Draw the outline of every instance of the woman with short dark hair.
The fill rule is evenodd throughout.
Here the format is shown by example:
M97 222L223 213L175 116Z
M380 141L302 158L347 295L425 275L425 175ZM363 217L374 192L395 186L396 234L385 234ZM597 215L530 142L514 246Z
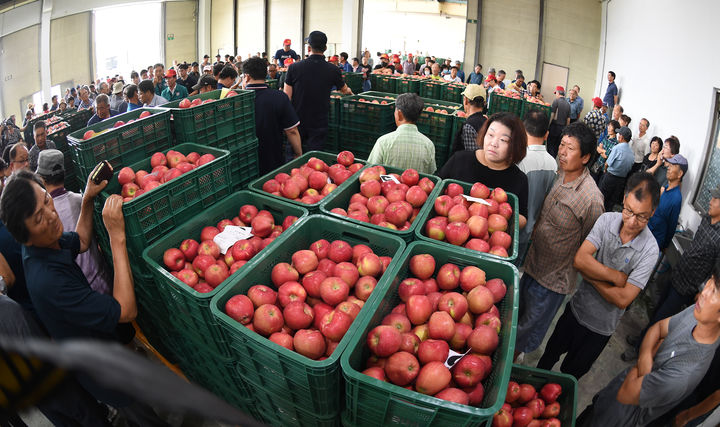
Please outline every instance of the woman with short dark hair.
M478 133L477 142L479 149L474 151L457 151L436 174L444 179L454 179L470 183L480 182L491 188L500 187L518 197L519 205L520 225L522 229L525 225L527 216L528 184L527 176L515 165L526 156L527 146L527 135L523 124L518 117L511 113L501 112L493 115L486 121Z

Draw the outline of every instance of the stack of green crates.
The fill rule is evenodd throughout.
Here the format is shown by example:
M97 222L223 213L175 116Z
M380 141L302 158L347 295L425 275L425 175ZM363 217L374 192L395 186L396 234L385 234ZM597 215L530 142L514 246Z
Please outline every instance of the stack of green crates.
M173 143L170 119L170 111L160 108L141 108L72 132L67 137L76 171L77 177L84 183L93 169L100 161L107 160L117 170L122 167L149 158L153 153L168 149ZM94 131L95 135L91 139L84 140L83 135L90 130ZM125 122L122 126L112 127L119 121ZM149 117L139 118L145 112L150 113Z
M258 167L257 140L255 132L254 99L254 91L241 90L237 89L235 96L220 98L222 91L218 90L188 97L191 101L198 98L204 101L209 100L213 101L189 108L179 108L180 101L176 101L165 104L161 107L170 109L172 116L172 123L177 143L193 142L223 149L230 151L232 160L232 175L234 188L240 188L259 175Z
M341 98L340 107L339 151L347 150L351 151L359 158L367 158L372 150L377 138L396 129L394 117L394 111L395 107L394 100L389 99L385 100L375 99L379 103L373 103L360 100L364 95L354 95Z
M73 131L86 127L88 120L93 116L93 111L89 109L78 110L74 109L69 109L64 112L61 115L64 121L67 121L70 125Z
M452 155L453 149L454 147L455 137L462 127L463 127L467 120L466 116L459 116L458 113L462 112L464 113L463 109L459 109L454 112L453 117L453 128L451 136L451 140L449 149L448 158Z
M562 392L557 400L560 404L560 412L557 417L560 421L562 426L574 427L576 419L577 393L577 380L571 375L521 365L513 364L510 379L520 384L530 384L539 391L546 384L551 383L555 383L561 386Z
M276 79L266 79L266 83L269 89L279 89L278 84L278 80Z
M466 85L458 83L449 83L442 86L441 95L441 99L450 102L462 104L463 103L463 99L462 93L465 89Z
M432 140L435 146L436 165L438 169L442 167L447 160L452 145L453 137L454 112L463 105L447 102L429 99L424 99L425 103L425 108L432 107L435 111L432 112L423 110L417 122L418 130ZM447 113L439 113L438 110L443 110Z
M441 100L442 88L446 83L441 80L435 80L428 78L419 81L419 95L424 98L439 100Z
M396 87L396 93L400 94L403 93L414 93L419 94L419 79L413 78L408 78L404 77L397 80Z
M518 270L510 263L480 258L426 242L413 242L398 259L390 273L389 286L376 287L372 302L365 302L371 305L371 315L363 318L341 359L341 366L346 383L345 390L345 410L343 414L343 425L364 426L386 425L429 426L472 426L489 424L493 416L503 405L511 372L518 312ZM453 263L461 269L467 266L477 266L484 271L488 279L495 278L503 279L507 287L506 295L498 305L502 325L499 345L492 355L492 370L483 383L485 392L482 404L478 407L459 404L419 393L363 374L370 353L366 341L367 333L380 324L393 308L402 302L398 294L399 283L411 275L409 266L411 257L420 254L430 254L435 258L437 268L447 263Z
M272 425L311 426L339 426L343 392L340 358L349 342L353 339L356 326L373 313L369 310L387 285L388 275L405 248L405 243L399 237L321 215L313 215L298 222L295 227L277 238L278 242L264 256L252 261L252 267L245 270L220 290L211 303L211 309L227 338L237 362L237 375L256 390L255 405L267 417L266 422ZM276 264L290 261L294 252L307 249L311 243L320 239L345 241L352 245L363 244L368 246L379 256L389 256L393 259L384 275L379 279L375 289L334 351L325 360L313 360L287 349L248 329L225 313L225 305L230 298L239 294L246 294L251 286L261 283L272 288L271 272Z
M551 106L548 105L531 102L524 100L522 104L521 117L524 120L526 114L531 111L536 110L543 111L548 117L549 120L552 114Z
M509 97L501 95L497 95L493 92L491 92L488 98L488 116L500 112L509 112L514 114L519 117L522 117L524 100Z
M328 152L335 153L339 152L339 142L340 106L341 98L345 96L341 92L333 91L330 98L330 106L328 120L328 133L325 144L324 150Z
M64 161L64 184L65 188L71 191L76 192L84 191L84 182L81 182L77 177L74 164L72 160L72 156L67 141L67 135L72 132L72 128L68 122L60 122L56 124L64 123L67 127L53 131L47 130L52 133L48 133L47 138L55 144L56 148L63 153Z
M397 82L399 78L392 75L384 74L377 74L376 80L376 84L372 86L372 89L378 91L382 92L397 93Z
M347 85L352 91L352 92L356 94L362 91L363 79L363 73L359 72L360 73L350 72L342 72L343 76Z

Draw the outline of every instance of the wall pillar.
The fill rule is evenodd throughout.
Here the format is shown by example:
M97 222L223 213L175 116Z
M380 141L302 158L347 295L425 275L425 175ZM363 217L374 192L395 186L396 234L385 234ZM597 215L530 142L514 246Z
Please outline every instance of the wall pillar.
M51 79L50 56L50 24L53 5L53 0L43 0L42 9L39 41L40 47L39 52L40 56L39 58L41 77L42 99L50 101L51 97Z
M200 57L206 54L210 55L211 43L210 45L211 7L211 0L198 0L197 41L198 50L197 48L198 56ZM202 62L202 58L198 58L198 62Z

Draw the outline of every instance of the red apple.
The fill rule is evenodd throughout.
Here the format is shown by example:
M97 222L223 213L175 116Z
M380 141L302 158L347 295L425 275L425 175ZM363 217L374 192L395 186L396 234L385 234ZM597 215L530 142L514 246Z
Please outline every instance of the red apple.
M435 270L435 260L433 256L429 254L418 254L411 257L409 264L410 272L416 277L422 280L426 280L431 278Z
M321 297L324 302L329 305L334 306L347 299L349 292L349 285L341 279L337 277L328 277L321 283L320 290Z
M339 342L348 330L353 321L353 318L345 312L338 310L333 310L333 311L326 313L321 320L321 331L324 336L333 341Z
M285 307L291 302L297 301L301 302L305 302L307 297L307 293L305 289L301 284L295 281L287 281L281 285L278 289L278 301L281 307Z
M351 246L347 242L339 240L334 240L330 245L328 256L333 262L337 263L349 261L353 258L352 257L353 251Z
M449 353L449 346L446 341L433 339L428 339L419 343L418 352L418 360L424 365L432 361L445 362Z
M377 280L373 277L369 276L364 276L359 278L355 286L355 296L359 299L366 302L370 295L375 288L377 284Z
M555 383L548 383L543 386L540 391L540 395L545 402L549 404L555 402L562 392L562 388L559 384Z
M474 352L486 355L491 355L493 351L497 348L499 341L498 335L496 330L490 327L484 325L480 325L474 329L467 339L467 344L472 350Z
M432 314L428 322L428 327L429 337L433 339L438 339L447 341L451 340L455 333L455 322L449 314L443 311L437 311Z
M273 342L294 352L293 336L287 333L283 332L276 332L271 334L268 339Z
M270 304L264 304L257 308L253 317L253 325L256 332L264 336L268 336L275 332L279 332L283 328L284 321L281 310L277 306Z
M449 387L437 393L434 397L448 401L464 405L469 405L469 397L467 393L457 388Z
M445 290L453 290L458 287L460 276L460 270L458 266L454 264L448 263L440 267L437 274L436 279L439 288Z
M423 366L417 376L415 383L415 388L418 392L429 395L434 395L448 387L452 378L451 372L445 366L443 362L433 361Z
M164 264L172 271L180 271L185 265L185 256L181 250L176 248L169 248L164 252L163 259Z
M342 165L346 167L348 167L354 163L355 159L353 153L349 151L343 151L338 154L337 158L337 162Z
M228 300L225 305L225 311L230 317L244 325L251 322L254 312L254 306L250 298L245 295L235 295Z
M325 339L321 333L316 330L303 329L296 332L293 339L293 344L296 352L314 360L319 358L324 355L326 348L326 344Z
M284 283L290 281L295 281L295 282L299 280L299 273L290 264L286 263L277 263L273 268L271 272L271 279L274 284L278 287Z
M477 286L468 292L467 298L469 309L473 314L480 314L489 310L494 303L494 297L491 291L486 286Z
M380 325L371 330L368 334L367 339L367 343L368 347L372 353L379 357L387 357L398 351L402 342L402 335L395 327L387 325Z
M468 354L461 358L453 367L453 377L456 384L460 387L473 387L481 381L486 375L486 365L479 357L473 354Z
M209 240L213 240L216 235L220 233L220 231L215 227L211 226L207 226L202 229L200 237L200 240L203 241Z
M438 309L448 313L454 321L459 321L466 313L468 309L468 303L464 295L454 292L448 292L441 297L438 303Z
M250 288L249 289L247 294L253 303L256 309L261 306L266 304L273 305L277 302L277 292L270 288L264 285L255 285Z
M475 266L468 266L464 268L460 274L460 286L464 291L468 292L478 286L484 285L486 282L486 277L485 272L481 269Z
M135 173L132 168L128 167L124 167L119 171L118 176L118 181L121 186L123 186L126 184L131 183L135 181Z

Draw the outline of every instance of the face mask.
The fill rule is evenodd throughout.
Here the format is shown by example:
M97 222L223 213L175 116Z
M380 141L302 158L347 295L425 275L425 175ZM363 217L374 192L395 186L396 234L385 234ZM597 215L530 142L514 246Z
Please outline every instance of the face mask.
M426 69L424 71L424 75L429 75L430 73L430 71Z

